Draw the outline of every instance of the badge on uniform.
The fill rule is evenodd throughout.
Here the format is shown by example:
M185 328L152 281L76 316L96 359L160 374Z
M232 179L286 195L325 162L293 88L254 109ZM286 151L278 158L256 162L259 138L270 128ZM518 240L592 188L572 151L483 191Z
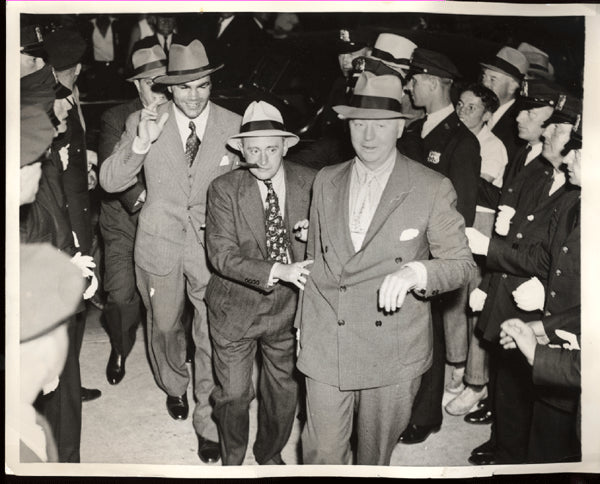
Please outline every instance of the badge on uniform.
M441 153L434 151L430 151L428 155L427 160L429 163L438 164L440 161Z

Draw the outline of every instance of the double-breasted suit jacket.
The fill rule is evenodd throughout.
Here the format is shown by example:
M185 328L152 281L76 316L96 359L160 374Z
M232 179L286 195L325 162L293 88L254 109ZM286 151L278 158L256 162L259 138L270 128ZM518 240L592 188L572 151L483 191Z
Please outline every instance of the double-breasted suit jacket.
M174 106L171 101L158 107L158 116L168 111L169 117L159 137L152 145L147 155L133 153L132 146L139 120L139 113L134 113L127 121L126 130L112 155L103 164L100 174L101 184L107 192L120 192L135 184L143 164L147 190L147 197L139 217L135 249L135 263L146 271L156 275L167 275L181 258L188 231L193 231L199 251L199 257L203 257L205 213L206 209L206 195L209 183L216 177L231 170L237 163L237 156L226 150L225 140L239 132L241 117L210 102L210 111L203 139L191 169L186 165L184 149L175 119Z
M256 179L247 169L239 169L213 180L208 192L208 207L206 229L208 258L215 271L212 275L207 288L206 295L211 331L216 331L230 341L237 341L243 337L251 325L261 319L272 319L276 321L289 321L290 327L296 310L297 288L282 281L272 286L268 285L270 272L274 262L267 260L264 208ZM284 221L291 241L290 254L293 262L304 261L306 244L296 240L292 233L295 222L308 218L311 186L314 178L315 170L296 164L284 161L286 196Z
M301 329L298 368L312 379L347 390L381 387L416 378L430 368L432 356L432 332L429 302L425 298L456 289L467 282L475 266L464 233L464 220L455 209L456 194L449 180L429 169L397 153L396 163L381 198L360 250L355 252L349 232L349 189L353 161L325 168L317 175L313 188L307 258L315 260L301 298L295 324ZM410 261L420 261L427 270L427 287L420 289L419 297L410 292L398 312L387 314L378 308L378 290L385 276L396 271Z

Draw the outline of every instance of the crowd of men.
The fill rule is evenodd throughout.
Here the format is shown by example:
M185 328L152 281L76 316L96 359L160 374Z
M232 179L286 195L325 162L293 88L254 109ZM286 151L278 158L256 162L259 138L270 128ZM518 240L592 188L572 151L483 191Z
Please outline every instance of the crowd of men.
M41 242L69 256L82 279L45 296L66 301L63 291L78 297L55 314L22 313L21 344L55 334L56 364L23 395L28 417L23 419L21 460L79 462L82 401L101 397L98 390L82 388L79 363L88 300L95 295L100 277L106 296L104 315L112 346L105 373L109 384L121 384L138 325L144 319L150 366L171 419L188 418L189 361L193 366L193 425L198 437L198 456L202 462L241 466L247 452L250 402L259 394L258 431L252 452L260 465L280 465L299 405L303 409L302 464L389 465L394 446L421 443L442 426L443 410L472 424L492 423L490 439L473 450L468 462L474 465L580 461L580 271L581 101L554 82L549 56L530 44L502 47L492 59L481 59L481 78L455 93L461 74L447 55L420 47L398 34L381 33L372 46L353 31L341 30L337 44L342 75L334 84L323 112L324 136L309 146L297 146L300 137L288 130L277 108L262 100L251 100L242 117L210 101L213 80L240 74L234 67L211 62L202 41L176 38L159 22L159 31L131 45L129 78L139 97L102 114L98 149L99 177L85 142L85 124L76 87L87 42L77 32L60 28L46 35L35 24L21 28L21 271L30 270ZM99 221L103 249L102 274L97 271L89 194L99 181L104 192ZM35 278L21 278L21 305L37 305L22 298L34 294ZM63 259L38 270L68 274ZM258 350L261 375L256 390L251 379ZM446 362L452 366L451 379L445 383ZM445 391L455 396L442 407Z

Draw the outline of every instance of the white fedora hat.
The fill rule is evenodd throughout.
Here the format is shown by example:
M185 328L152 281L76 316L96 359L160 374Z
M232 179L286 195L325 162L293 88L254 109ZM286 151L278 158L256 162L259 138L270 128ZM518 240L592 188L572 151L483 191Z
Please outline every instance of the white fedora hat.
M298 143L299 137L285 129L282 116L278 109L271 105L263 101L253 101L247 108L244 114L239 134L233 136L228 139L227 144L235 150L242 151L241 143L243 138L250 137L268 137L281 136L289 139L288 147L292 147Z
M385 64L395 70L403 73L409 68L411 56L417 45L408 39L402 36L390 33L381 33L377 39L369 57L380 60Z

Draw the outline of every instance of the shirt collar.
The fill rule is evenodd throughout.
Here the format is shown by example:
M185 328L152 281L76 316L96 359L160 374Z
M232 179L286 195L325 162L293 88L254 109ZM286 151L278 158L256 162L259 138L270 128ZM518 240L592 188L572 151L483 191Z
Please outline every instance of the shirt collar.
M193 121L196 127L196 133L199 139L202 141L208 118L210 109L210 102L208 102L206 107L199 116L193 119L188 118L177 106L174 102L173 104L175 119L180 133L186 140L189 133L189 122Z
M426 119L423 125L422 133L428 134L430 132L448 116L454 112L454 107L451 102L445 107L427 115Z
M392 150L392 152L386 161L379 167L373 170L369 168L356 156L355 159L354 169L356 170L356 175L358 178L359 183L365 183L369 178L373 177L380 183L386 182L395 165L396 155L396 150Z

